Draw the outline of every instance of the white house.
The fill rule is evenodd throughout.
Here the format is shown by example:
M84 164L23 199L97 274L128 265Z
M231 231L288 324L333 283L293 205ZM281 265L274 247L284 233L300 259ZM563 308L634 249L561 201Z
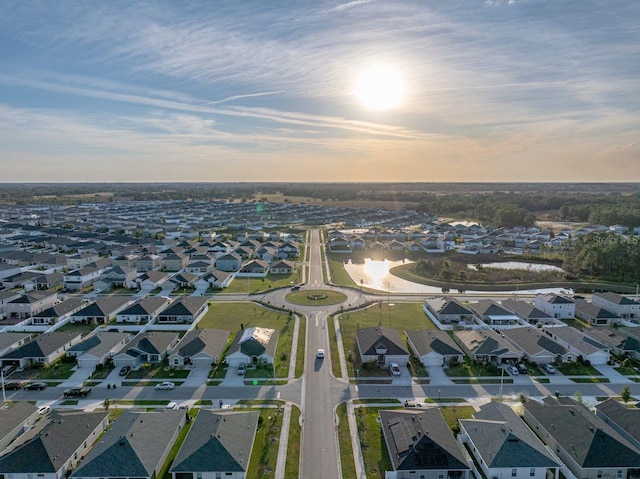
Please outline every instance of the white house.
M550 293L542 294L540 293L535 295L534 303L536 307L556 319L573 319L575 316L575 302L572 300L554 293Z

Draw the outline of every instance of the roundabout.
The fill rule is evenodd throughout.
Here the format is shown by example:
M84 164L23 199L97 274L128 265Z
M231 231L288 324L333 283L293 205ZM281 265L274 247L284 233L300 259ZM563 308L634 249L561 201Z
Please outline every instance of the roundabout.
M348 298L344 293L330 290L319 290L301 290L289 293L285 297L287 302L300 306L326 306L339 304L345 302Z

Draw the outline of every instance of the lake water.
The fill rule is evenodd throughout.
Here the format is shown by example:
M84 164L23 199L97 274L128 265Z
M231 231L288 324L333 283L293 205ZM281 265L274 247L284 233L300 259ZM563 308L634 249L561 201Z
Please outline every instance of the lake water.
M368 288L377 290L382 292L401 293L411 293L442 294L442 289L438 287L414 283L395 276L389 273L390 269L396 266L413 262L409 260L402 261L380 260L372 260L367 258L364 263L355 264L350 260L344 264L345 269L354 282ZM488 294L495 293L500 294L531 293L561 293L566 292L566 288L543 288L534 290L492 291L466 291L469 293L477 293Z
M480 265L484 268L488 268L516 270L543 271L552 271L563 272L563 270L557 266L546 264L519 262L512 262L502 262L484 263ZM469 269L477 270L476 264L468 264Z

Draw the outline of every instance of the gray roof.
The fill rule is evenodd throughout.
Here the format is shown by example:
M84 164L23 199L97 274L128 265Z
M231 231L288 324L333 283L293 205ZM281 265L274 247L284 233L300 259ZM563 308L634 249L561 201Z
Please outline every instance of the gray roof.
M385 440L394 470L468 470L469 468L459 445L454 438L438 407L419 411L389 410L380 410L379 415Z
M415 349L413 352L420 356L433 352L437 353L443 356L460 355L465 355L459 347L453 340L446 331L424 330L419 331L405 331L406 336Z
M35 427L24 433L9 446L9 451L0 458L0 471L11 474L44 473L53 473L59 471L81 445L88 440L89 436L107 416L108 412L86 412L82 411L64 412L52 411L46 420L38 421Z
M84 304L82 300L78 298L69 298L37 314L33 315L33 317L38 318L57 318L77 309Z
M583 315L597 319L621 319L618 315L612 312L594 304L584 300L580 300L576 302L575 310L576 308L576 315L579 316Z
M592 354L599 351L604 351L607 347L574 328L567 326L562 326L560 327L556 327L549 330L554 335L562 339L583 353L588 354Z
M31 333L4 332L0 332L0 351L4 350L4 349L13 345L20 341L24 341L31 336Z
M474 355L479 355L500 356L509 353L520 356L520 353L508 342L504 338L494 331L490 329L478 329L476 330L467 330L454 332L454 337L461 343Z
M104 317L112 315L116 311L117 311L130 301L130 297L122 296L107 296L98 299L96 302L91 304L79 311L73 314L73 317Z
M194 315L208 302L207 298L201 297L181 297L175 301L160 313L160 316L185 316Z
M582 468L622 468L629 467L636 468L640 467L640 452L620 434L581 404L557 401L553 398L546 398L543 404L533 400L526 401L523 406L544 428L575 461Z
M219 359L227 343L230 334L229 331L216 329L206 329L195 329L188 332L181 340L176 347L176 354L182 357L190 357L200 353L204 353L214 358Z
M602 298L615 304L622 305L635 305L640 304L636 301L616 293L610 292L597 292L592 295L597 296Z
M43 358L70 342L74 339L80 337L82 333L70 331L62 332L55 331L41 334L32 340L13 350L2 356L2 359L38 358Z
M102 331L88 337L81 342L68 349L69 352L77 352L88 353L97 357L101 357L113 349L118 344L130 336L128 333L123 333Z
M551 319L551 316L537 308L534 305L527 302L511 299L507 299L501 302L501 305L512 311L517 315L527 320L547 319Z
M362 355L376 355L376 349L384 348L387 350L386 355L409 355L409 352L405 349L404 342L397 330L380 326L382 327L374 327L359 329L356 332L356 339Z
M547 302L553 304L574 304L574 301L563 296L558 295L554 293L539 294L540 293L536 296Z
M629 408L613 398L609 398L596 406L597 412L605 417L605 421L609 423L613 423L636 441L636 445L640 443L640 409L636 408Z
M503 330L502 333L520 348L530 355L535 355L542 352L549 352L555 356L559 355L563 355L567 353L567 349L555 341L539 329L530 327L522 327L520 328L511 328Z
M258 356L266 354L274 358L277 345L278 335L278 331L273 329L257 327L250 327L237 333L231 346L229 347L228 354L239 351L248 356Z
M134 349L142 351L148 354L161 354L168 349L178 336L177 332L148 331L137 334L125 347L128 353L130 349Z
M218 412L210 410L201 410L197 416L182 445L172 465L170 472L239 472L247 470L259 417L259 412Z
M459 420L471 440L489 468L521 468L558 467L559 465L547 450L543 444L529 428L509 406L502 403L492 402L482 406L479 412L474 413L474 419Z
M37 412L38 408L32 403L25 401L19 401L17 402L0 402L0 440L1 440L35 413Z
M482 316L488 315L493 316L513 316L513 313L500 305L496 302L492 300L481 300L475 303L470 303L469 306L477 315Z
M440 315L470 315L474 313L471 310L462 305L459 301L454 298L440 297L436 297L434 298L428 298L426 301L432 308L435 311Z
M161 459L170 444L173 436L184 420L186 412L179 410L165 410L150 412L140 412L127 409L112 425L99 442L89 453L71 477L150 477L162 467Z
M146 297L138 300L118 313L120 315L148 315L158 310L163 305L167 303L167 300L160 297Z
M640 338L637 337L625 328L614 328L607 326L599 326L597 327L589 328L587 331L589 335L594 337L598 341L607 346L620 349L627 352L640 352ZM640 332L639 330L636 334Z

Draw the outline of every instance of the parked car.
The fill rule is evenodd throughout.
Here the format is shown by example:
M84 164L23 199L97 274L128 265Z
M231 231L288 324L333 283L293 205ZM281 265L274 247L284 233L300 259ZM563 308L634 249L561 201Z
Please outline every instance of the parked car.
M509 366L507 369L510 374L513 375L519 375L519 371L517 367L515 366Z
M423 403L411 400L406 400L404 403L404 407L407 408L423 408L427 406Z
M130 372L131 368L130 366L124 366L120 369L119 374L121 376L125 376Z
M543 370L549 374L553 374L556 372L556 368L553 365L549 364L544 364L542 367Z
M237 374L240 375L244 375L246 372L246 365L243 363L241 363L238 367Z
M41 407L37 410L38 414L42 415L46 414L50 412L50 406L46 405Z
M85 397L91 392L91 388L85 387L73 387L75 388L71 388L64 391L64 396L65 398L72 397Z
M4 389L7 390L18 390L23 388L24 384L20 381L9 381L11 382L6 382L4 385Z
M324 349L318 349L317 352L316 357L319 359L323 359L325 357L325 353Z
M528 374L528 370L525 364L521 363L520 363L516 365L516 366L521 374Z
M43 382L33 382L28 384L23 388L26 390L42 390L46 388L47 384Z
M389 368L391 375L395 376L399 376L401 375L401 371L399 365L396 363L390 363L390 367Z
M155 387L156 390L172 390L175 388L175 384L172 382L166 381L158 384Z
M165 407L165 409L176 409L177 407L177 403L172 401L173 402L169 402Z

